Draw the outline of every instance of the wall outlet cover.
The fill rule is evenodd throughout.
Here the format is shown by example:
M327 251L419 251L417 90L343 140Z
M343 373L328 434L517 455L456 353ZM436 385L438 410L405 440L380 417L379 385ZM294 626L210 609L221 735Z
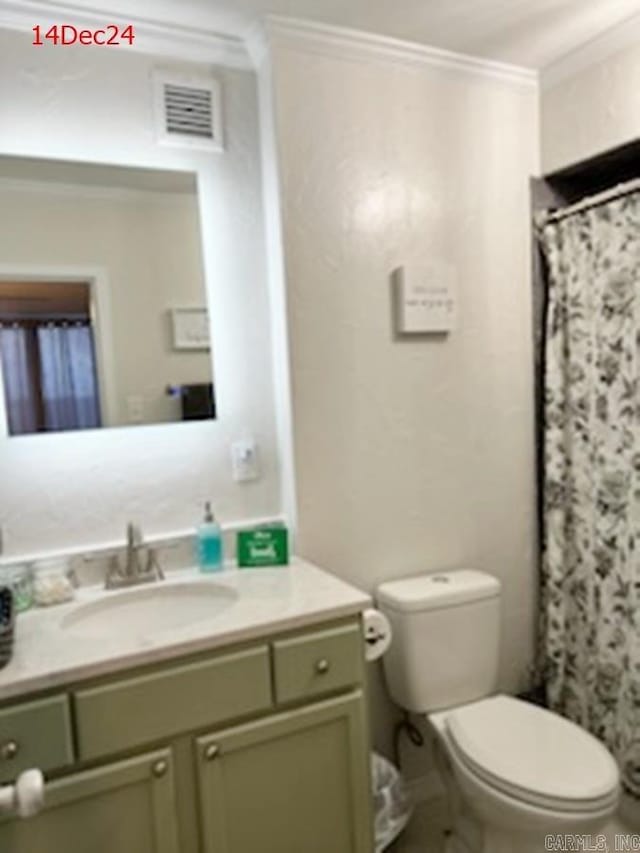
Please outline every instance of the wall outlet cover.
M234 442L231 447L231 455L233 479L237 482L245 482L255 480L259 478L260 474L257 445L253 439L243 439Z

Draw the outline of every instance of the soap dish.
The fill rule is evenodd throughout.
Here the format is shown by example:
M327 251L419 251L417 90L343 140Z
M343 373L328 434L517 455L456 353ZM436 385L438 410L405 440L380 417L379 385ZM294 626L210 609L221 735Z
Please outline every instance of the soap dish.
M12 591L7 587L0 587L0 668L6 666L11 660L13 649L15 617L15 611Z

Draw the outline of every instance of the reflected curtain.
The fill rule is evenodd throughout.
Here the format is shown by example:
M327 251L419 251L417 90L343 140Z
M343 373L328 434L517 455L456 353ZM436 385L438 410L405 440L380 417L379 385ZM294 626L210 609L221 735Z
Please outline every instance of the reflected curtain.
M101 420L93 335L90 325L48 323L34 326L16 324L0 327L0 354L10 435L17 435L35 432L93 428L101 426Z
M86 429L100 426L100 415L92 330L88 325L61 326L47 325L37 329L41 376L41 386L45 425L46 430Z
M557 221L547 221L540 234L549 267L544 416L543 640L548 704L584 727L605 742L619 762L626 790L640 796L640 225L640 192L586 209L576 210Z
M37 390L33 373L32 357L30 352L31 344L28 331L24 328L9 326L0 326L0 362L2 369L5 401L9 433L15 435L36 432L38 428L38 409Z

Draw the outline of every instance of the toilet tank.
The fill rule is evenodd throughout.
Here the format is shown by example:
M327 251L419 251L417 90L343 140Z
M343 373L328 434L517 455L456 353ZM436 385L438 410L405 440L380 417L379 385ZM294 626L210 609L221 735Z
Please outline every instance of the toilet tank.
M393 642L383 661L386 681L393 700L401 707L412 712L423 713L451 707L490 695L496 688L500 640L500 582L492 576L476 570L462 569L417 576L382 584L377 591L378 608L391 620Z

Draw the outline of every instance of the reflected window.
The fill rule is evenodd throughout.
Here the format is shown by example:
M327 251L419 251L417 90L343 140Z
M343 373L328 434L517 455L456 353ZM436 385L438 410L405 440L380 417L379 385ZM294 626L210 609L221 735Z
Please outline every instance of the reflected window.
M93 429L102 425L98 387L95 344L91 320L90 288L87 282L22 282L0 282L0 360L9 433L15 435L64 430Z

